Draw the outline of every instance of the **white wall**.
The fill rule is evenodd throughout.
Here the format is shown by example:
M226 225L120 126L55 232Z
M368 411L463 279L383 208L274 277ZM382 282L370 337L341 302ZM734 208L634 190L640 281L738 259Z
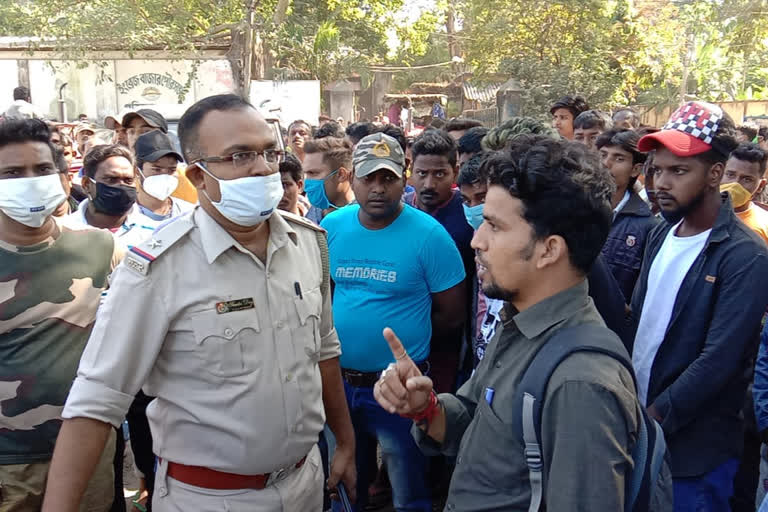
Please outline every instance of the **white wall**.
M64 82L68 84L64 90L68 121L72 121L81 113L86 113L91 121L101 122L106 115L117 114L133 104L137 108L154 105L179 105L178 110L182 111L198 100L211 95L233 91L233 83L229 62L225 60L207 60L200 63L196 77L182 102L179 97L193 68L193 60L113 60L83 65L65 61L29 60L30 87L33 103L52 118L59 119L58 89ZM0 60L0 76L13 78L0 80L0 113L12 102L12 89L17 86L17 60Z

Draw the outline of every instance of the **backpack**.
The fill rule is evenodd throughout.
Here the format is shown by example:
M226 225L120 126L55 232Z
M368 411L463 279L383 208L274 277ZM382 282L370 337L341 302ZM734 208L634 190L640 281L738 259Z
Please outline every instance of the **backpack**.
M626 367L632 375L636 385L636 380L632 364L618 337L606 327L593 324L583 324L578 326L561 329L539 349L521 380L514 410L522 411L520 422L515 425L517 435L524 443L532 494L529 512L536 512L540 509L543 498L543 459L541 449L541 435L542 405L550 377L562 361L575 352L596 352L612 357ZM638 426L638 438L631 455L634 462L634 468L631 474L627 475L624 512L659 512L673 509L672 482L667 458L667 448L662 429L654 419L648 416L644 407L640 406L642 416Z

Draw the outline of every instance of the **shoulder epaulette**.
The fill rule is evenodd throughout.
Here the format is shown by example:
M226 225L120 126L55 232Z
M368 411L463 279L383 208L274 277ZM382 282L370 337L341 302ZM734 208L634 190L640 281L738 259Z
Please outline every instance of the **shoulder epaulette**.
M148 275L150 264L153 262L177 242L183 238L194 226L191 220L185 216L181 216L157 230L153 234L151 238L144 242L129 249L124 261L127 267L143 275Z
M318 225L309 220L304 217L288 212L280 210L279 214L287 221L318 232L326 233L326 230Z

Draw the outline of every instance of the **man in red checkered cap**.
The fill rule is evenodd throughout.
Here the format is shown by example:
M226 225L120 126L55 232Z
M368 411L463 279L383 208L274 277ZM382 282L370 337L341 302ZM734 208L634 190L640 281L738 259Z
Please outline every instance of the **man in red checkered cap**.
M632 355L638 382L638 398L663 427L671 455L676 512L727 511L742 450L743 422L741 411L756 352L761 319L768 303L768 250L763 242L735 216L729 195L720 193L720 183L728 156L736 146L734 122L718 106L693 101L680 106L661 131L639 139L639 151L655 151L651 169L659 205L666 222L653 230L648 239L641 274L631 302L635 333Z

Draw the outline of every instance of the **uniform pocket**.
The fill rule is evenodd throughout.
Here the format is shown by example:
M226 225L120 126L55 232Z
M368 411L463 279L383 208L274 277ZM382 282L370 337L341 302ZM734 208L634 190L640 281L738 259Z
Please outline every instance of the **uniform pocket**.
M292 330L293 341L299 352L303 352L311 359L318 360L321 346L320 326L320 322L322 310L322 295L319 287L303 293L303 297L294 297L294 302L296 313L298 317L298 327Z
M196 344L206 363L205 367L208 372L219 377L235 377L253 372L258 366L255 347L260 329L257 313L255 309L244 310L220 314L214 310L197 313L191 316Z

